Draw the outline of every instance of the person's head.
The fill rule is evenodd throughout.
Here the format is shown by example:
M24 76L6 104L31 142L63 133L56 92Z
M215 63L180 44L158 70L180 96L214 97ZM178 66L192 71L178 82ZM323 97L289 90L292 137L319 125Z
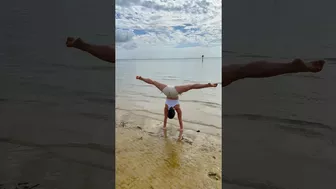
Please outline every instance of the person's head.
M173 107L170 107L168 110L168 115L166 116L170 119L173 119L175 115L175 111Z

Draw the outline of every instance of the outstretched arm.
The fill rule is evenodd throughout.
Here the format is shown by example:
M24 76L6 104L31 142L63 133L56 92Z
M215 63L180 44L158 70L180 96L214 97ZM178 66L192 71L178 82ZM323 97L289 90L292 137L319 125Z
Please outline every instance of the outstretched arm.
M241 65L230 65L222 67L222 87L226 86L235 81L246 78L263 78L276 76L284 74L292 73L307 72L317 72L321 71L325 62L321 60L305 63L301 59L296 59L291 62L287 63L273 63L265 61L261 61L253 62L247 64Z
M75 39L71 37L68 37L66 43L67 47L71 47L76 48L83 51L87 52L96 57L100 59L111 63L115 63L115 49L116 48L105 45L98 45L90 44L85 42L80 38Z
M182 115L182 111L179 105L177 106L179 107L175 107L176 112L177 112L179 124L180 126L180 131L183 131L183 124Z
M164 110L164 116L163 129L166 129L168 114L168 107L169 106L165 105Z

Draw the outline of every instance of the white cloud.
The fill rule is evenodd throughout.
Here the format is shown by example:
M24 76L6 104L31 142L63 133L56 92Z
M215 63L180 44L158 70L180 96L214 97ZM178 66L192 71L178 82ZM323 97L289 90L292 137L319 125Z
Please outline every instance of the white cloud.
M117 32L116 36L117 48L117 58L120 59L133 57L131 58L153 58L157 58L190 57L197 57L203 54L207 57L212 56L220 57L221 53L221 36L222 32L221 25L221 1L217 0L170 0L116 0L116 24Z
M117 29L116 32L115 41L118 43L128 42L128 41L132 40L132 39L134 36L135 35L132 30L127 30Z

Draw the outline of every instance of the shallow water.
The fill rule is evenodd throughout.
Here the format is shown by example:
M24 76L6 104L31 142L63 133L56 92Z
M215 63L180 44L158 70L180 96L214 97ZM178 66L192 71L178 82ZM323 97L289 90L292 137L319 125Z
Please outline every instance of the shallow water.
M165 100L165 96L155 87L135 79L137 75L150 78L169 85L178 85L196 83L220 82L221 78L220 67L221 69L221 58L204 59L204 63L199 59L144 60L118 60L116 68L116 109L127 110L145 116L154 118L159 120L163 120L163 111ZM199 90L192 90L180 96L180 102L183 113L184 125L185 129L195 130L200 130L211 135L221 135L221 87L219 86L216 88L210 88ZM174 123L176 119L167 121Z

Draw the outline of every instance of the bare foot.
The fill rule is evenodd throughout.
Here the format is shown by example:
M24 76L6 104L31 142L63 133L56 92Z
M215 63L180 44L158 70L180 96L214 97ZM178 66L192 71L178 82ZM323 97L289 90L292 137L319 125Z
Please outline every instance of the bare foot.
M320 72L322 70L325 63L325 61L323 60L316 60L318 61L313 61L306 64L307 68L312 72Z
M67 47L72 47L79 48L84 45L84 41L80 38L74 39L76 38L71 37L67 37L66 44Z
M141 80L143 78L140 76L136 76L136 79Z
M217 87L218 83L209 83L207 84L211 87Z
M300 59L295 59L292 63L297 67L299 71L308 72L314 72L312 73L320 72L322 70L325 63L325 61L323 60L312 61L307 63L305 63Z

